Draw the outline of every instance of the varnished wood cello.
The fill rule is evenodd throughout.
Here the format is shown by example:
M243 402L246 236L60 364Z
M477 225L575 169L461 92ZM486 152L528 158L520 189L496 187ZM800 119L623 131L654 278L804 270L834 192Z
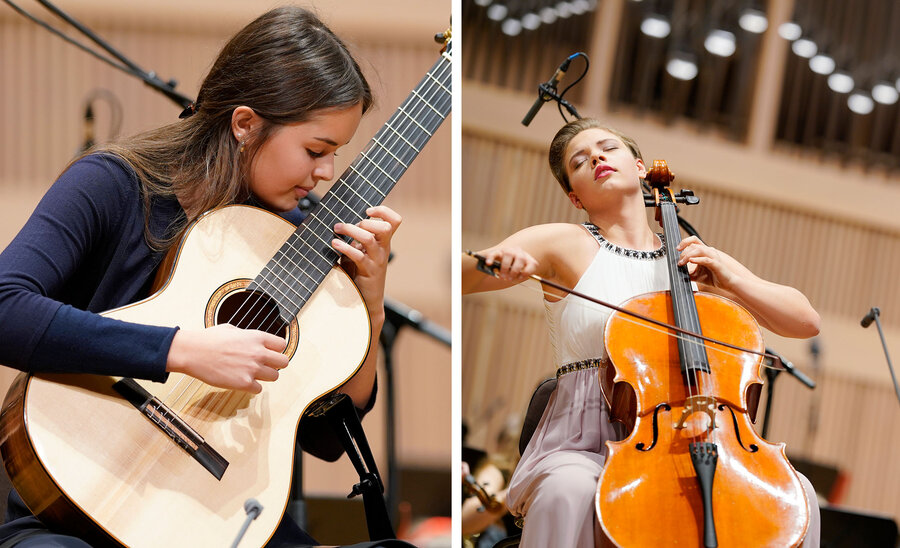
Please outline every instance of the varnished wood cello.
M606 324L605 342L611 365L601 372L601 383L614 419L622 421L631 430L625 441L608 443L609 455L597 485L596 508L603 533L614 545L625 547L654 546L721 547L746 546L798 546L808 529L809 515L805 492L798 476L784 455L784 444L772 444L760 438L751 427L751 392L762 384L760 369L764 345L759 326L749 312L726 298L706 293L694 293L686 266L677 266L679 235L675 201L696 201L688 190L675 196L668 186L673 177L665 163L657 160L647 176L654 190L657 218L664 230L671 291L649 293L629 299L622 308L693 333L705 335L703 339L666 329L615 311ZM727 342L734 347L711 343L710 339ZM754 353L736 351L733 347L752 349Z

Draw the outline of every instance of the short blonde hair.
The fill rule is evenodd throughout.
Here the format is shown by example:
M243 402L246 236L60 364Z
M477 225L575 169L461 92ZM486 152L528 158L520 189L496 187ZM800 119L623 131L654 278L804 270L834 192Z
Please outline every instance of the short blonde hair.
M622 140L635 158L643 160L641 153L637 144L633 139L614 129L604 125L598 119L588 118L583 118L567 123L557 132L550 145L548 158L551 171L566 194L572 191L565 165L565 160L564 156L568 145L573 138L584 130L597 128L609 132Z

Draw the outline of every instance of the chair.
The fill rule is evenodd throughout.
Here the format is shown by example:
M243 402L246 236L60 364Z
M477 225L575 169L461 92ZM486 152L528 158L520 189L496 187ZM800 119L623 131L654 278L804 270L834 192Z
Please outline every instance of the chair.
M555 376L544 380L536 388L531 398L526 411L519 439L518 449L521 456L533 435L552 394L556 388L558 380ZM519 545L521 538L521 533L517 533L500 540L493 545L493 548L514 548Z

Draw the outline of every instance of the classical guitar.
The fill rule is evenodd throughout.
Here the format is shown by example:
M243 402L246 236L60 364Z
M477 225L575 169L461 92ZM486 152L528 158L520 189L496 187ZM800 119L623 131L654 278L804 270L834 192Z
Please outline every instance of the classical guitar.
M359 292L337 263L339 256L330 246L336 222L354 223L365 217L366 208L381 203L451 109L451 61L449 32L440 58L298 228L267 211L245 206L229 206L207 213L190 226L173 255L175 264L161 289L145 300L104 313L111 318L159 326L205 327L228 322L246 328L264 328L287 337L290 362L276 383L267 383L259 395L219 389L183 375L171 374L166 383L80 374L21 374L13 383L0 415L0 451L13 484L32 512L48 525L77 534L95 545L222 547L230 545L246 519L244 501L253 497L265 508L244 536L240 546L263 546L272 535L288 502L298 423L307 407L348 380L365 360L371 340L369 319Z

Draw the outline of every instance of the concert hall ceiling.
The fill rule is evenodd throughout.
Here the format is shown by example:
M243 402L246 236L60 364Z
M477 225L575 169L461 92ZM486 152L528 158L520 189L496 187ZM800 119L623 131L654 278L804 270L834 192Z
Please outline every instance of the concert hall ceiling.
M900 167L900 31L900 2L893 0L774 0L770 2L751 0L463 0L463 73L466 78L534 94L538 83L546 80L554 68L575 51L591 53L592 35L605 2L622 3L614 67L609 88L608 108L633 111L637 115L654 115L665 123L688 119L700 129L714 131L734 141L746 141L760 79L777 79L777 123L769 140L815 154L894 170ZM585 65L575 60L559 92L574 81ZM583 99L578 85L564 96L575 105ZM767 44L781 49L781 56L766 55ZM784 60L773 65L772 58ZM776 40L765 40L776 33ZM597 54L590 60L600 62Z

